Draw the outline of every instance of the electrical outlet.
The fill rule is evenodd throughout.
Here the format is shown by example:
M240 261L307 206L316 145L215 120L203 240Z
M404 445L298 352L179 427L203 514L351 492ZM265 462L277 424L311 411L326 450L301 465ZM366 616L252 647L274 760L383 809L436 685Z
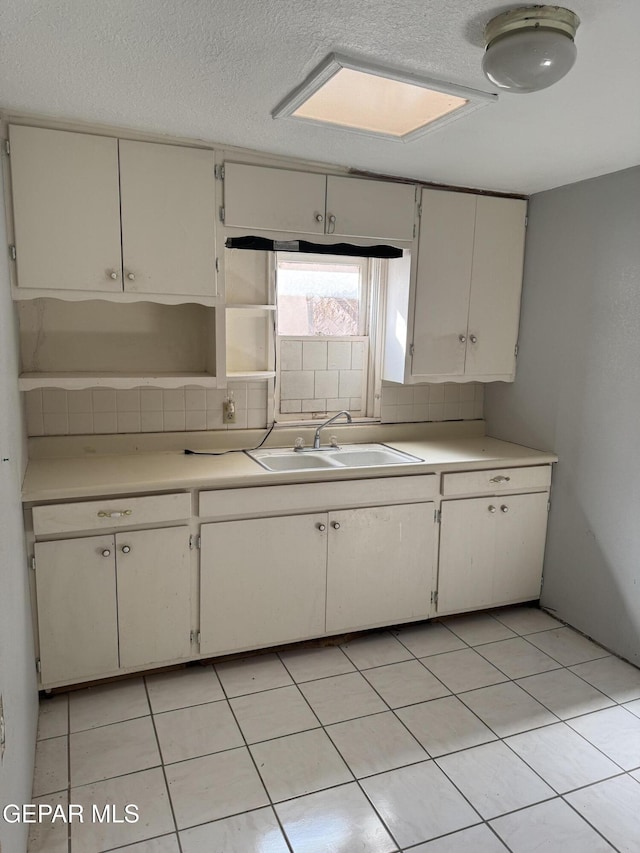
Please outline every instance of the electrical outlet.
M236 413L235 402L232 400L226 400L223 404L223 419L224 423L229 424L236 423Z

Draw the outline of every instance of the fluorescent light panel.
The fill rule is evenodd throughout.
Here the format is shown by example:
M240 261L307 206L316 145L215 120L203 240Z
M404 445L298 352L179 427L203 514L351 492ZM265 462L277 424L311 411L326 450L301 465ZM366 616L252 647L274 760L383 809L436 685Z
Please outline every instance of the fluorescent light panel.
M410 139L459 116L460 112L478 108L494 100L497 96L431 80L422 79L388 69L365 65L337 55L330 55L307 80L273 111L273 117L289 117L338 127L401 141Z

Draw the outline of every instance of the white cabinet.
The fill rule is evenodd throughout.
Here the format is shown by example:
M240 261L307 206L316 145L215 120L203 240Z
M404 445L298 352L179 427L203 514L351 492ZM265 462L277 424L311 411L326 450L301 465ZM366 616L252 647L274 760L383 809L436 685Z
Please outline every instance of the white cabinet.
M18 289L50 290L216 297L215 249L215 184L213 151L180 146L120 140L107 137L22 126L10 126L11 170Z
M493 496L442 501L437 606L438 615L474 610L537 599L540 592L548 510L548 492Z
M434 559L433 503L416 504L357 509L330 513L328 519L329 530L327 572L327 605L326 632L346 631L427 618L430 614Z
M203 524L201 535L201 654L216 654L274 645L322 635L325 630L326 562L326 513Z
M186 527L169 528L35 543L37 612L42 684L72 683L117 673L119 669L138 668L189 657L191 647L189 535Z
M212 523L202 526L201 563L201 653L218 654L287 643L316 636L427 618L430 612L434 561L434 512L432 502Z
M9 130L14 229L17 252L17 284L21 288L118 292L122 290L118 160L118 139L22 126L11 126Z
M263 167L227 162L225 166L224 189L224 220L225 226L300 234L321 234L401 241L411 241L414 235L415 207L415 189L413 185Z
M65 681L80 681L116 671L118 667L118 640L114 543L112 535L78 539L35 543L36 584L41 675L42 684L47 685Z
M412 274L412 287L391 294L387 318L388 338L383 378L397 382L480 381L513 381L515 371L524 248L526 205L524 200L426 189L422 190L418 256ZM406 261L390 261L390 275L393 282L394 270Z

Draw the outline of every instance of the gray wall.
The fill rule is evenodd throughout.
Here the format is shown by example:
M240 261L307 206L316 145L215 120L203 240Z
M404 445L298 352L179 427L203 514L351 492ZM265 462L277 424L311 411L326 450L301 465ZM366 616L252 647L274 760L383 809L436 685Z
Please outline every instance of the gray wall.
M7 745L0 771L0 810L8 803L31 803L34 749L37 715L37 699L31 619L27 582L28 574L21 514L20 489L26 456L23 435L20 401L17 385L17 353L13 306L11 302L5 248L7 244L3 207L0 203L0 334L0 693L3 699L6 725ZM6 824L0 816L0 847L4 853L25 853L27 826Z
M560 460L555 468L542 602L566 621L628 659L640 665L640 167L534 195L530 201L517 379L513 385L487 385L485 411L490 435L557 452Z

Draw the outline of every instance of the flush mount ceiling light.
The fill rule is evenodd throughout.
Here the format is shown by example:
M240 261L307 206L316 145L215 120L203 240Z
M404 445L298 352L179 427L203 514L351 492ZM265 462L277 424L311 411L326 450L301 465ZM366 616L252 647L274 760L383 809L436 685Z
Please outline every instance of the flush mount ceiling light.
M340 128L399 141L408 141L496 100L496 95L416 76L412 74L361 62L332 53L304 82L276 107L272 114L274 118L286 117Z
M556 83L570 71L576 59L575 35L580 22L578 16L568 9L556 6L537 5L508 11L490 20L485 28L486 51L482 63L483 72L492 83L502 89L517 93L529 93L546 88Z

